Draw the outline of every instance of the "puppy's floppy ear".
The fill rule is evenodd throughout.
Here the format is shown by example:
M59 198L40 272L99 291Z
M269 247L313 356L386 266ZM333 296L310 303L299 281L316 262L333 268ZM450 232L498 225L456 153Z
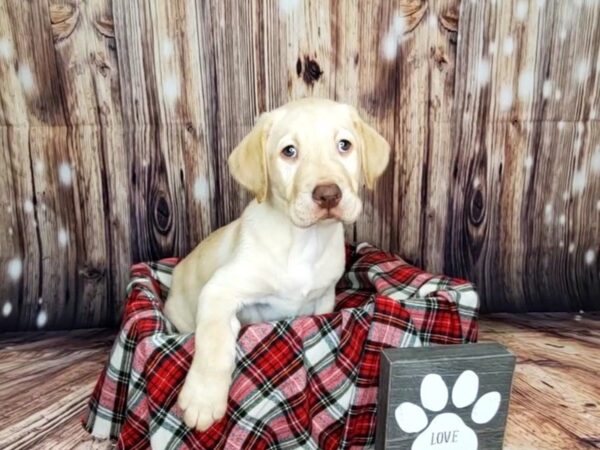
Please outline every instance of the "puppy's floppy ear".
M266 142L268 131L271 125L272 121L271 117L269 113L265 113L260 116L252 130L250 132L233 151L229 157L228 162L229 169L233 177L243 186L254 194L259 203L265 200L268 190L268 181L266 151Z
M382 136L373 128L361 119L357 112L355 114L355 120L357 129L362 139L361 160L362 170L366 185L368 189L373 189L376 181L382 174L386 168L388 164L390 153L390 146L386 139Z

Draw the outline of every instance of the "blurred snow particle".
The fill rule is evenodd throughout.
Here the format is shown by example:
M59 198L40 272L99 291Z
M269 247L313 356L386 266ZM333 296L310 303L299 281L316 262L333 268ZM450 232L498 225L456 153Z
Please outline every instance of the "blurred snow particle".
M7 317L11 314L12 310L12 304L10 301L6 301L3 306L2 311L2 313L3 317Z
M29 214L33 212L34 209L33 204L30 200L26 200L24 203L23 207L25 212Z
M514 42L513 37L509 36L505 38L503 45L503 53L506 55L512 55L512 54L514 50Z
M60 246L61 247L65 247L68 243L69 236L67 231L63 228L61 228L58 233L58 242Z
M559 89L557 89L555 93L555 100L559 101L562 97L562 91Z
M280 0L279 3L279 9L280 13L283 17L288 15L296 9L297 9L301 2L300 0Z
M523 71L519 77L518 86L518 95L520 100L526 100L530 98L533 92L534 82L534 74L532 70Z
M565 40L567 36L567 32L565 28L562 28L560 31L559 35L559 39L561 42L565 41Z
M505 85L500 88L499 102L499 106L501 111L507 111L511 108L513 101L513 93L511 85Z
M586 185L587 179L585 169L581 169L574 172L572 183L572 191L576 194L582 193Z
M488 59L482 58L479 62L477 66L477 81L479 86L485 86L489 82L490 76L490 63Z
M19 258L14 258L9 261L8 265L7 270L9 277L13 280L17 280L21 277L22 271L22 260Z
M519 21L524 21L527 15L528 9L528 2L524 0L520 0L516 5L515 12L515 16L518 22Z
M8 40L8 38L0 38L0 57L3 59L8 60L12 57L13 53L13 47L12 42Z
M594 262L596 258L596 254L594 250L592 249L588 249L590 250L587 250L584 256L585 263L588 265L592 265Z
M544 214L544 221L546 225L548 225L552 224L553 220L553 206L550 202L545 205Z
M66 163L61 163L59 166L59 179L62 184L66 186L70 186L72 182L72 170L70 165Z
M47 313L44 309L41 309L38 314L36 320L36 325L38 329L44 328L47 323L48 318Z
M550 79L546 79L543 84L543 88L542 92L543 94L543 98L545 99L549 98L552 92L552 82Z
M582 83L586 81L590 74L590 65L588 59L580 59L575 65L574 71L576 81Z
M592 173L600 173L600 145L598 145L595 149L594 153L592 154L591 161L591 169Z

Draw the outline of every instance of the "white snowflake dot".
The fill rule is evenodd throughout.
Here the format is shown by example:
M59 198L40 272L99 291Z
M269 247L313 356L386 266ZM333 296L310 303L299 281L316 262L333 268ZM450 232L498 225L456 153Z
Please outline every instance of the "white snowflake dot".
M562 97L562 91L559 89L557 89L555 93L555 100L559 101Z
M36 320L36 325L38 329L44 328L47 323L48 317L47 312L43 309L41 309L38 314Z
M163 41L161 46L162 52L163 57L167 59L171 57L173 55L174 51L174 47L173 43L170 38L165 38Z
M504 112L510 110L513 102L513 93L511 85L505 85L500 88L499 104L500 110Z
M301 0L279 0L279 9L280 13L283 17L288 15L298 8L298 7L301 3Z
M407 26L406 20L403 14L399 13L396 13L393 20L392 26L392 30L395 34L398 40L399 39L406 33L406 24Z
M545 205L544 214L544 221L546 225L550 225L552 223L553 219L553 206L550 202Z
M22 260L19 258L14 258L9 261L7 269L8 274L11 279L16 281L17 280L21 277L22 271Z
M526 18L528 10L528 5L527 1L523 0L520 0L517 4L515 10L515 16L518 21L522 21Z
M70 186L72 182L72 170L71 166L67 163L61 163L59 166L59 179L61 183L62 184L66 186Z
M559 217L559 224L561 225L565 225L566 221L566 217L565 214L561 214Z
M390 61L395 59L397 52L398 42L397 38L394 33L388 32L384 38L381 45L381 51L382 55L386 60Z
M518 95L520 100L526 100L530 98L533 92L534 82L534 74L532 70L523 71L519 77L518 84Z
M19 66L17 73L20 82L22 87L25 92L31 92L34 88L35 83L34 82L33 74L31 70L28 65L24 64Z
M598 200L596 204L596 210L600 211L600 200Z
M592 265L594 262L596 258L596 252L592 249L588 249L590 250L587 250L584 256L585 263L588 265Z
M550 97L552 92L552 82L550 79L546 79L543 84L542 95L543 93L543 98L546 99Z
M503 53L506 55L512 55L512 54L514 50L514 39L511 37L513 36L509 36L505 38L503 45Z
M488 82L490 78L490 74L491 70L489 60L482 58L479 62L477 66L477 81L480 86L485 86Z
M567 33L566 29L562 28L560 31L559 35L559 39L561 42L565 41L566 37L567 37Z
M10 301L6 301L3 306L2 310L2 314L5 318L9 316L11 314L12 310L12 304Z
M30 214L33 212L34 208L33 204L30 200L26 200L23 205L24 211L29 214Z
M496 53L497 49L497 45L496 40L492 40L489 44L488 51L490 55L494 55Z
M163 82L163 92L165 99L168 103L172 103L176 101L179 97L180 93L180 85L179 80L174 74L170 74Z
M438 23L438 19L436 14L432 14L429 16L428 23L431 28L436 28Z
M524 163L524 167L527 169L533 168L534 160L532 155L529 155L525 158Z
M593 154L592 154L590 163L591 165L591 169L592 173L600 173L600 145L595 148L595 150Z
M207 202L209 199L209 185L207 180L205 176L200 176L195 179L194 186L193 193L194 191L194 199L199 202Z
M575 78L580 84L586 81L590 74L590 66L589 61L585 59L581 59L576 63L575 68Z
M11 41L6 38L2 37L4 38L0 38L0 57L6 60L10 59L12 57L13 53L13 46Z
M587 181L586 172L583 168L574 172L572 183L572 191L576 194L581 194L586 186Z
M561 240L559 243L559 247L562 248L564 247L564 241Z
M43 161L39 160L38 159L35 163L35 167L34 168L35 172L38 176L43 174L43 173L45 166Z
M569 245L568 250L569 253L573 253L575 249L575 244L571 242Z
M557 123L557 127L559 131L560 131L564 130L565 124L565 122L564 121L560 121L558 122Z
M562 199L565 201L569 200L570 196L569 192L566 190L563 192Z
M68 243L69 236L68 231L63 228L61 228L58 233L58 240L59 244L61 247L65 247Z
M581 149L582 142L581 138L577 138L574 142L574 153L577 154L578 154L580 149Z

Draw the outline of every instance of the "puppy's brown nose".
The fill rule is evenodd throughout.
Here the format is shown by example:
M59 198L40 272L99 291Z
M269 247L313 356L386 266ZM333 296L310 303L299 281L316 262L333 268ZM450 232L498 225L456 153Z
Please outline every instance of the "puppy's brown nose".
M339 204L342 194L340 188L335 184L323 184L316 186L312 193L312 198L321 208L325 209L329 209L333 208Z

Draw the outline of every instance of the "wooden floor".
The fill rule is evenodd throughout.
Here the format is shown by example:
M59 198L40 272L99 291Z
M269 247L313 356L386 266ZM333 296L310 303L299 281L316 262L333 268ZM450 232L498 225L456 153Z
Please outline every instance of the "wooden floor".
M505 443L506 449L583 449L600 448L600 320L600 313L582 315L562 314L494 315L482 320L480 337L482 341L495 341L504 344L517 355L517 366ZM91 440L81 427L79 420L97 377L107 358L114 334L103 330L80 331L33 334L0 334L0 449L67 449L110 448L108 444Z

